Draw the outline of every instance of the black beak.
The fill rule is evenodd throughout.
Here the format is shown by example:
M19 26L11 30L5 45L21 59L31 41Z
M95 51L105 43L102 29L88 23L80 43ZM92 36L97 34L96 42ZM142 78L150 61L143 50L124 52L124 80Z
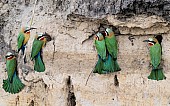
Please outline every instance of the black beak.
M46 32L41 36L43 36L48 40L46 41L51 41L52 40L51 36L47 33Z
M145 40L142 42L149 42L149 40Z
M38 29L36 28L30 28L24 31L25 34L28 30L29 31L33 29Z

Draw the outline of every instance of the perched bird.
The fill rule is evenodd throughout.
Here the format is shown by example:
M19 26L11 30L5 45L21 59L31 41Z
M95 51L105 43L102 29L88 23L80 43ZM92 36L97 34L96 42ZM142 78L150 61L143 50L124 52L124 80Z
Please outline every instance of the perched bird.
M45 65L42 58L42 49L46 44L46 42L51 40L50 34L49 36L47 33L41 33L37 35L36 36L33 42L31 56L31 60L35 59L34 68L35 71L40 72L44 72L45 70Z
M105 35L104 33L105 36L106 48L109 53L110 54L112 59L113 59L114 71L115 72L116 72L121 70L119 66L117 61L118 47L117 43L116 38L113 31L111 30L113 29L107 28L105 31Z
M97 50L98 56L98 60L94 68L94 72L93 70L94 73L104 74L109 73L114 71L114 67L112 57L111 59L111 55L107 54L105 40L104 41L104 36L99 32L95 35L94 40L94 42Z
M30 37L30 30L35 29L37 28L22 27L19 33L17 41L18 53L21 49L22 51L23 56L24 54L26 45ZM26 57L24 57L24 63L26 63Z
M106 49L104 37L101 33L98 32L95 36L94 39L95 46L98 54L98 60L96 64L93 72L96 73L102 74L103 73L102 70L103 72L104 61L106 61Z
M24 87L25 86L21 81L17 75L17 63L16 56L10 52L8 52L6 56L6 66L8 77L6 80L3 80L3 89L7 92L14 94L20 92Z
M162 54L161 55L162 51L162 48L159 42L158 43L158 39L157 38L159 37L154 37L152 38L147 39L149 40L144 40L144 42L148 42L148 43L150 50L150 57L152 66L152 70L149 76L148 75L148 79L157 80L157 81L160 80L166 79L165 74L164 76L162 68L159 68L159 66L161 62L161 58Z

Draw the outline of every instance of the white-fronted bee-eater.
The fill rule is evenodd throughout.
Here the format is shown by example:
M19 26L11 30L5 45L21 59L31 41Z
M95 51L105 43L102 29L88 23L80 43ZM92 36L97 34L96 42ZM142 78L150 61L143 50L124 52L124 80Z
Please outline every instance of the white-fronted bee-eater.
M13 53L9 52L8 52L6 56L6 66L8 78L5 80L3 80L3 89L7 92L14 94L20 92L24 87L24 85L19 78L17 74L17 62L16 57Z
M110 55L111 55L111 59L112 57L114 64L113 62L114 68L114 72L120 71L121 70L118 64L117 60L118 50L118 46L116 38L112 29L111 28L107 28L105 31L105 35L104 33L105 36L106 48Z
M99 32L95 35L94 40L95 46L97 50L98 56L98 60L94 68L93 74L94 73L105 74L109 73L114 72L114 64L113 59L112 59L110 54L107 53L105 40L103 34Z
M150 50L149 49L150 53L150 58L152 66L152 70L149 76L148 75L148 79L157 80L157 81L160 80L166 79L166 78L163 72L163 69L159 67L161 62L162 52L162 48L160 44L160 43L157 38L159 37L154 37L152 38L147 39L149 40L144 40L144 42L147 42L149 46Z
M35 29L37 28L22 27L18 35L17 43L18 53L21 49L23 56L25 53L25 51L26 45L30 37L30 30ZM24 63L26 63L26 57L24 57Z
M46 44L46 42L51 40L50 34L49 36L47 33L41 33L37 35L36 36L33 42L31 54L31 60L35 59L33 60L35 60L34 63L34 70L38 72L44 72L45 70L45 65L42 58L42 49Z

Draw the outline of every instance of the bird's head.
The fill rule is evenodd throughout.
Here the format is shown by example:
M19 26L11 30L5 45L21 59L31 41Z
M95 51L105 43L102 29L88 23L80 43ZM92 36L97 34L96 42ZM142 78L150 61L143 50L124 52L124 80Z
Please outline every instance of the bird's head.
M10 60L16 57L13 53L9 52L8 52L5 57L7 59L5 60Z
M105 37L109 37L114 35L114 33L112 29L110 28L106 28L105 33L105 35L104 33Z
M46 32L44 33L39 33L37 39L37 40L44 41L44 42L51 41L52 40L51 36L47 33Z
M102 41L104 38L103 34L99 32L94 36L94 38L95 40Z
M147 42L150 47L156 44L157 42L158 44L158 40L157 39L153 37L154 38L149 38L148 40L144 40L143 42Z
M30 30L37 29L37 28L30 27L32 28L28 27L22 27L21 30L21 32L25 34L29 34L30 36Z

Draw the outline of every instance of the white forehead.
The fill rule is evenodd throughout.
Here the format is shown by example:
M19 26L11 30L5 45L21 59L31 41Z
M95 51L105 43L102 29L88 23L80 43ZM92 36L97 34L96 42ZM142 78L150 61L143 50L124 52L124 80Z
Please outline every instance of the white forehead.
M106 28L107 33L110 29L108 28Z
M109 28L106 28L107 33L108 32L109 32L113 31Z
M27 26L26 25L25 30L28 30L30 28Z
M99 32L98 31L97 36L101 36L103 35Z
M150 38L147 40L152 41L153 41L153 38Z
M42 36L43 34L44 33L39 33L38 36Z
M11 54L13 53L9 52L5 55L8 56L13 55Z

